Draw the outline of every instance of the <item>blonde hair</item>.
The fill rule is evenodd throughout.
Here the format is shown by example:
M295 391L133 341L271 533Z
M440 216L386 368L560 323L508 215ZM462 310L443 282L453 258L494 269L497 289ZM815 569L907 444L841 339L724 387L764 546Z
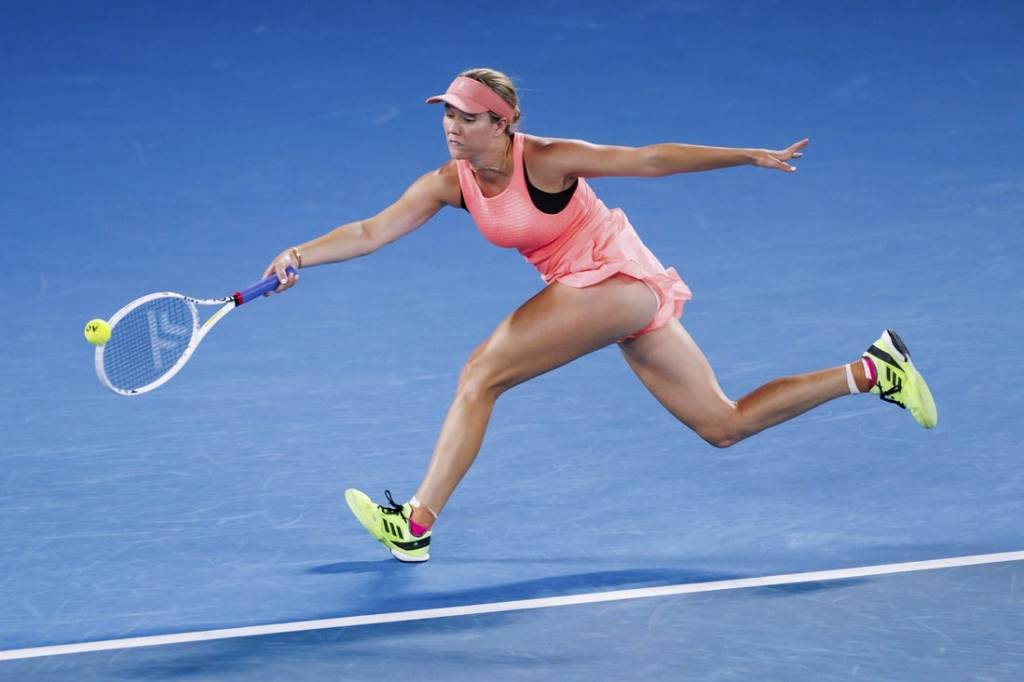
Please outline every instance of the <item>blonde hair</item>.
M517 125L521 118L521 112L515 85L509 76L499 71L484 67L479 67L466 70L457 75L475 79L485 85L497 94L514 109L513 120L508 122L508 131L509 135L516 131ZM495 123L502 118L497 116L492 112L488 112Z

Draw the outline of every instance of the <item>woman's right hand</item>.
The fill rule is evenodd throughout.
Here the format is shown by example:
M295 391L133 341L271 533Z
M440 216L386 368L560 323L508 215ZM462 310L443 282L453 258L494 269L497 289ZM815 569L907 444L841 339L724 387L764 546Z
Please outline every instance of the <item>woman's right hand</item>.
M264 278L272 274L276 276L281 284L271 293L281 293L295 285L300 279L297 271L299 270L301 265L296 255L294 247L289 247L276 256L265 270L262 276ZM285 272L288 267L292 268L297 272L291 273Z

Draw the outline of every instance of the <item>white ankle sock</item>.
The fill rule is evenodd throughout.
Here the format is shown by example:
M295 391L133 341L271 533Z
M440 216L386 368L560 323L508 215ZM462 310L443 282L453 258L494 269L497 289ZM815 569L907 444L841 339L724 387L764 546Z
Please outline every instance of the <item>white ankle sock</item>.
M414 496L409 500L409 504L413 507L418 508L422 507L428 511L432 514L435 520L438 518L438 514L432 509L424 505L420 502L416 496Z

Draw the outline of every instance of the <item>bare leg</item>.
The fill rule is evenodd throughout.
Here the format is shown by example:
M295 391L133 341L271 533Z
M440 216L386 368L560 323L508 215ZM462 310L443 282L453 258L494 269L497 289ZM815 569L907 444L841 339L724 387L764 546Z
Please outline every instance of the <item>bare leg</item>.
M495 402L501 393L522 382L556 368L574 359L615 342L645 326L655 314L656 303L649 288L640 281L618 276L594 286L578 289L556 283L548 286L502 322L487 340L475 350L462 371L454 400L446 417L428 469L416 495L422 506L413 511L416 523L429 526L440 512L477 455Z
M620 347L630 366L653 395L676 417L715 447L726 447L769 427L790 419L829 400L849 394L844 366L773 380L734 402L726 397L719 386L712 370L700 349L678 321L674 320L670 324L637 339L621 343ZM856 383L862 391L869 385L860 361L851 364Z

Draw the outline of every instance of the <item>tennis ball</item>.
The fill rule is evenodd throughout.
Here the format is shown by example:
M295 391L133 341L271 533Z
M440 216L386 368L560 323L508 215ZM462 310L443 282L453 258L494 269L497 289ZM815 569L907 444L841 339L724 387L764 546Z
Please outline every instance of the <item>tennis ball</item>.
M92 344L97 345L103 345L109 340L111 333L111 329L107 322L101 319L92 319L86 325L84 331L85 338Z

